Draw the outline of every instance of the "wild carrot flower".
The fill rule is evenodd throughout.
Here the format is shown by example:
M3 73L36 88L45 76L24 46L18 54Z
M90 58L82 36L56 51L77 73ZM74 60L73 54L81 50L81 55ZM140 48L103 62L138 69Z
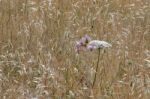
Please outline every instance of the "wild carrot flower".
M100 53L100 49L111 47L112 45L105 41L95 40L93 40L89 42L86 47L87 47L87 49L92 51L94 49L98 49L98 59L96 68L95 72L96 71L95 73L93 82L92 87L93 88L95 84L97 76L98 69L99 63Z
M87 44L87 49L92 51L94 49L100 49L105 48L113 46L105 41L95 40L93 40L91 41Z

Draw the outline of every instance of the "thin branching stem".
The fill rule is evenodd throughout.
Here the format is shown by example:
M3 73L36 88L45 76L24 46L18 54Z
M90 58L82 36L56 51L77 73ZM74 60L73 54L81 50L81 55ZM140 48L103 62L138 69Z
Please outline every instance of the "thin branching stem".
M98 57L96 69L93 82L92 87L93 88L95 84L97 75L99 63L100 53L100 47L98 50Z

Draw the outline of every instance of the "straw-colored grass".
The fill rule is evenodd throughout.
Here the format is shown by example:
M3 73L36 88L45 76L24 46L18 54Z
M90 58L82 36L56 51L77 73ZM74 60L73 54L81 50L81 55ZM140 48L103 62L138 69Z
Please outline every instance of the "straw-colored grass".
M96 99L149 99L150 95L150 0L0 0L0 99L89 99L87 98ZM85 51L77 55L74 49L75 42L85 35L86 33L94 39L105 40L112 44L112 47L104 52L101 51L96 81L93 88L91 87L94 77L97 61L98 51L88 52L90 51Z

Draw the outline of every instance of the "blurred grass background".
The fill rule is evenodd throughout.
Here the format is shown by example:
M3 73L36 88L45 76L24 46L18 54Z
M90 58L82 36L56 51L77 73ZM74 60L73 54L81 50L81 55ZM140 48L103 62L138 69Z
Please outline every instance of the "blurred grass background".
M149 99L150 95L150 0L0 0L0 86L0 95L1 99L75 99L86 99L90 98L95 99ZM86 33L94 39L104 40L109 42L112 44L112 48L107 50L106 53L102 53L100 59L99 70L95 87L91 90L91 84L93 80L93 73L94 73L97 60L97 51L91 52L86 51L78 55L75 53L74 46L77 40L84 36Z

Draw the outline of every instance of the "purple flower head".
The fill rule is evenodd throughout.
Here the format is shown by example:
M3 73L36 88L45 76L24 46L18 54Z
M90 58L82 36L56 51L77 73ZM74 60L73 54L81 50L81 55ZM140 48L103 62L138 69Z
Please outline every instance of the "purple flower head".
M86 46L88 42L89 43L91 40L91 38L87 35L86 35L79 40L81 41L79 41L82 46Z
M80 49L87 46L87 45L91 40L91 38L87 35L85 35L85 36L80 39L80 40L76 42L75 49L75 50L78 54L82 49Z
M91 41L91 38L87 35L84 36L85 42L85 43L89 43L87 42Z
M87 49L91 51L92 51L97 48L93 45L87 45Z

